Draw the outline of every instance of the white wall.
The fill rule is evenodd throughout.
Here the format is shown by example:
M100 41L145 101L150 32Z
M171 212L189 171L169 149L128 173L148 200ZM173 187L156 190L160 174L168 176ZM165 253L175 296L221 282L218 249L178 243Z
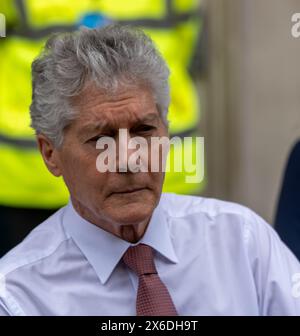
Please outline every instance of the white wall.
M209 184L206 194L248 205L272 224L283 171L291 146L300 136L300 38L296 39L291 36L291 17L294 12L300 12L300 0L210 0L205 3L208 13L209 41L209 67L207 83L204 89L205 97L205 109L201 127L206 140L208 175Z

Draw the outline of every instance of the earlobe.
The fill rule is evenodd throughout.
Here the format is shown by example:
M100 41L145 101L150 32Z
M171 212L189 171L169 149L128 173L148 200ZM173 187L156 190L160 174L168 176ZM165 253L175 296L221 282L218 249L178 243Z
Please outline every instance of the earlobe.
M48 169L53 175L57 177L61 176L61 172L59 162L58 154L57 150L50 140L45 136L41 134L37 134L37 141L38 147L45 163Z

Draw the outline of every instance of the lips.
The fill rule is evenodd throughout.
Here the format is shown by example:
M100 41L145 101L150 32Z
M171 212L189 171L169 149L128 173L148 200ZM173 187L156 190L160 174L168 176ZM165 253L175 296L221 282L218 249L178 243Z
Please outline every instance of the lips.
M141 187L137 188L128 188L115 191L114 191L110 194L132 194L136 192L141 191L147 189L144 187Z

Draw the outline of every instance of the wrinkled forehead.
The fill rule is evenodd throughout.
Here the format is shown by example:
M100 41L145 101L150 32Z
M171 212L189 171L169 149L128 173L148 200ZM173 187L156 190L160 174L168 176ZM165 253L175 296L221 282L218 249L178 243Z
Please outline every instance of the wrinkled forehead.
M71 102L73 106L78 112L78 116L76 123L81 127L87 127L94 124L111 124L111 126L119 126L136 122L147 121L151 121L158 118L159 116L158 110L151 90L146 87L140 86L122 87L114 92L110 92L100 89L95 86L89 86L82 91L81 94L73 98Z

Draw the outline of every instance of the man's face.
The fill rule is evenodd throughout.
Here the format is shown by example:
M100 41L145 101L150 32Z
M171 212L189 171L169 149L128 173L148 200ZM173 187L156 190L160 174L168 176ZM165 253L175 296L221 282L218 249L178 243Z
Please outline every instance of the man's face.
M164 176L164 172L139 172L135 173L129 172L118 172L118 159L116 159L117 167L117 172L108 172L100 173L96 167L96 159L100 152L96 147L97 140L103 136L112 137L116 142L117 150L119 146L119 129L126 129L128 139L138 136L146 139L149 144L149 154L148 158L150 164L150 143L151 137L167 136L167 129L160 116L150 90L143 88L120 89L115 95L109 96L98 89L93 85L81 93L73 102L79 111L79 117L65 130L63 145L57 152L60 171L70 192L73 203L82 216L97 225L109 231L117 232L121 230L120 226L136 225L144 221L148 221L160 198ZM123 142L122 146L127 152L128 158L135 150L129 149Z

